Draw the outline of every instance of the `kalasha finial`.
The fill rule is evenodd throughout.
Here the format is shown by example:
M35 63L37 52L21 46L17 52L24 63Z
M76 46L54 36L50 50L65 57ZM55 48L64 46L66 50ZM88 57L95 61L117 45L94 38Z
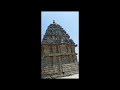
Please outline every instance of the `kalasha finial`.
M53 20L53 24L55 24L55 20Z

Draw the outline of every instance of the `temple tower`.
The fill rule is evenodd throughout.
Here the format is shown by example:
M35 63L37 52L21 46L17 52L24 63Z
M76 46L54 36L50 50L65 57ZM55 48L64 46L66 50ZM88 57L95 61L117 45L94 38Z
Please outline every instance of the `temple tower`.
M50 24L47 29L42 41L41 46L41 65L42 73L41 71L42 77L43 78L54 78L70 75L78 73L78 64L77 57L77 53L75 53L75 48L77 45L76 46L74 42L71 38L70 40L70 37L63 28L59 25L53 20L53 24Z

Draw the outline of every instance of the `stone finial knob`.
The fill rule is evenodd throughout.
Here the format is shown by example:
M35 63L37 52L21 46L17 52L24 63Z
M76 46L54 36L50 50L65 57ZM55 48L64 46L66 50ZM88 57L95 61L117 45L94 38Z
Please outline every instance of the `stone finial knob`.
M75 44L75 47L77 47L77 44Z
M53 24L55 24L55 20L53 20Z

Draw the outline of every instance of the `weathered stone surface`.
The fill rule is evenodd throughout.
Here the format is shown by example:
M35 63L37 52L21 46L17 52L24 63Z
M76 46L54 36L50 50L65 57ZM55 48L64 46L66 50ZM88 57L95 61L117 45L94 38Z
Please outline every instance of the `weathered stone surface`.
M47 29L42 41L41 50L41 58L42 62L41 64L42 68L41 68L42 70L41 75L42 73L42 78L57 78L59 77L73 74L78 73L78 66L77 57L75 52L75 48L76 46L74 42L66 32L61 26L55 23L55 21L54 20L53 24L50 24Z

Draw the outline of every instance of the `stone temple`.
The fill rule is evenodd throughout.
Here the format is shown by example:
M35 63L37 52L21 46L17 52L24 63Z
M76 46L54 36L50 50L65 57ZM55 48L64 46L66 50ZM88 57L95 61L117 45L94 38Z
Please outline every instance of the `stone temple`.
M77 46L71 38L70 40L70 37L63 28L59 25L54 22L56 21L53 21L53 24L50 24L47 29L45 34L41 43L41 73L42 79L47 79L47 78L51 79L60 78L58 77L68 76L74 74L78 74L79 72L78 68L79 64L77 60L77 53L75 53L75 47Z

